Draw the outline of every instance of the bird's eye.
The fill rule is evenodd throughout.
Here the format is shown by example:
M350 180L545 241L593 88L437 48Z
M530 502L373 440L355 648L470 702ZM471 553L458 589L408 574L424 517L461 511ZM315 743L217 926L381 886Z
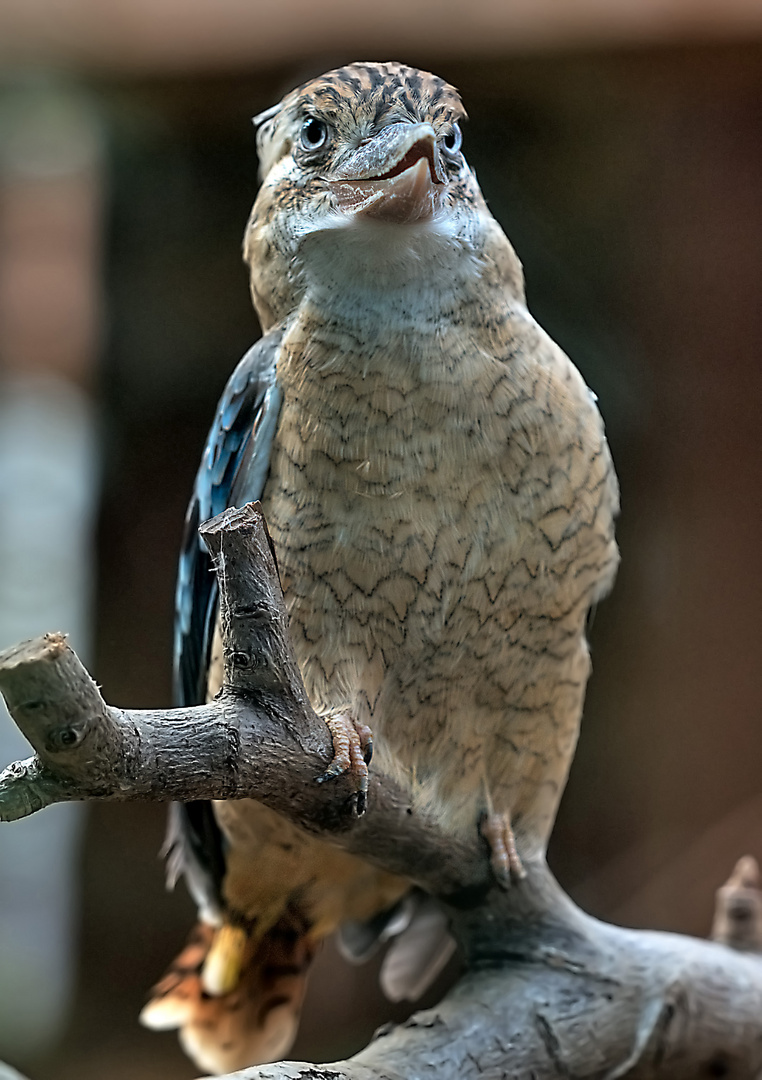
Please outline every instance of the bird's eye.
M444 148L448 155L452 156L456 156L460 150L462 142L462 134L459 126L456 122L449 131L444 135L443 140Z
M319 149L325 145L328 139L328 129L326 123L315 118L308 118L301 127L300 143L302 148L309 151L313 151Z

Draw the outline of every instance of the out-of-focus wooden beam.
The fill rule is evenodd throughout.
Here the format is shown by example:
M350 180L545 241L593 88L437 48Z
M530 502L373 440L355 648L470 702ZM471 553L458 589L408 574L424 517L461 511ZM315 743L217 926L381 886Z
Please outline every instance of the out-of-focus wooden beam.
M540 49L719 40L762 37L762 4L757 0L467 0L390 0L362 5L354 0L329 0L321 5L309 0L132 0L4 0L0 6L0 65L55 64L88 71L157 72L276 65L322 54L357 59L415 59L416 55L491 54Z

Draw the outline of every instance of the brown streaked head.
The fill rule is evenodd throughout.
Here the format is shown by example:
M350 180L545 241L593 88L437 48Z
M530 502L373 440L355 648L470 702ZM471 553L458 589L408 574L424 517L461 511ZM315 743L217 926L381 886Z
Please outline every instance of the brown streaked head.
M308 81L287 94L275 109L269 109L254 121L258 128L257 140L263 179L280 157L291 149L294 121L315 119L329 128L329 137L324 147L326 160L340 167L345 151L353 149L392 123L430 123L439 136L446 137L451 127L467 117L457 90L438 76L396 62L374 63L352 63ZM304 147L309 151L310 132L305 130Z
M412 268L420 260L441 262L459 245L479 257L488 241L487 233L500 244L508 243L487 209L477 183L461 151L460 122L467 117L457 90L438 76L400 63L351 63L302 84L255 119L262 183L246 232L243 252L250 267L252 297L264 328L271 326L295 307L304 291L306 273L323 273L321 259L329 259L332 274L340 268L350 280L359 269L378 271L378 287L403 260Z

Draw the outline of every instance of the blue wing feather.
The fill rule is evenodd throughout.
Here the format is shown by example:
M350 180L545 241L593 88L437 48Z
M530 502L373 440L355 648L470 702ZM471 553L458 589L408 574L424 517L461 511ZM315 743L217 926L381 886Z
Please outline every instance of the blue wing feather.
M206 444L186 516L175 597L174 704L184 706L203 703L206 697L207 671L217 612L217 583L209 553L198 535L198 525L231 506L238 506L262 497L269 468L270 454L283 398L275 380L275 363L284 331L280 329L268 333L245 354L225 386ZM222 840L210 803L200 801L172 805L164 851L167 858L168 882L171 886L182 874L203 918L215 921L222 913L221 885L226 870Z
M208 661L217 610L217 586L209 554L197 533L198 525L232 506L261 498L268 472L270 452L280 410L281 394L275 382L275 362L283 331L274 331L265 336L248 351L231 376L223 392L200 464L187 514L178 570L175 606L174 703L184 706L202 703L205 699Z

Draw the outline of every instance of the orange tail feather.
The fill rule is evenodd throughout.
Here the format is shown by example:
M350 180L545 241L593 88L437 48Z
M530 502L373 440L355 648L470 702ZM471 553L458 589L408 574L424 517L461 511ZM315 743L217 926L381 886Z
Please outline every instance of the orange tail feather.
M250 935L247 939L238 983L232 991L220 996L210 996L202 988L201 969L218 931L202 922L196 925L186 946L151 992L151 998L140 1014L140 1020L145 1026L160 1030L178 1028L181 1045L198 1067L213 1073L224 1073L280 1059L288 1051L295 1037L305 992L309 967L316 950L316 944L303 920L296 913L288 912L260 939Z

